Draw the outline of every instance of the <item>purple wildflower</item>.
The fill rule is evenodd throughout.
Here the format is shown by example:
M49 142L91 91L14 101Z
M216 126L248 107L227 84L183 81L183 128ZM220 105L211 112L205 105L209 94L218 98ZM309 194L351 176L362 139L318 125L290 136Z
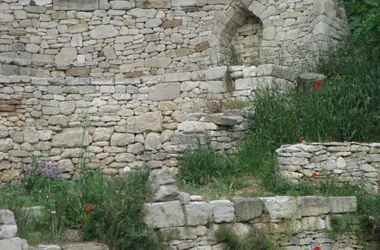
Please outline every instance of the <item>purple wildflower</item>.
M35 174L45 177L57 178L55 177L57 177L65 171L65 169L61 167L59 163L55 161L49 160L41 160L40 162L39 160L35 166L28 165L23 168L19 170L19 174L22 175L27 178L29 176Z

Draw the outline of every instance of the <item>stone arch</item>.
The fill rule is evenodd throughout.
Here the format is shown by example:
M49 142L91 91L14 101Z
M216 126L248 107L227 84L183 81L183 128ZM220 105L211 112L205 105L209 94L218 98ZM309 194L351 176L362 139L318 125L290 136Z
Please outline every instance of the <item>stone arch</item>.
M216 12L216 24L213 31L214 35L209 43L213 44L215 47L215 54L214 63L230 63L236 60L242 60L256 56L258 57L258 49L261 43L262 27L262 23L259 17L252 12L239 0L233 0L224 10Z
M271 24L271 19L275 19L274 16L278 15L276 5L269 1L263 5L260 1L250 0L234 0L221 11L218 11L215 16L216 22L209 44L215 47L213 60L214 64L227 63L234 61L233 57L237 57L242 62L246 62L256 58L267 57L270 51L274 51L278 49L275 40L276 33L275 29Z

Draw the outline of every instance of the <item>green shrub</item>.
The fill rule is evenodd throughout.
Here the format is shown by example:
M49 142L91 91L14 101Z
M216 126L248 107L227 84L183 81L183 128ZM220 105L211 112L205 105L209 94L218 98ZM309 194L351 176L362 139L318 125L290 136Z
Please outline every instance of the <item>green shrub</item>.
M380 43L380 2L377 0L340 0L338 1L345 9L349 22L351 30L355 38L364 40L378 47Z
M222 180L227 182L231 182L232 176L237 175L240 171L240 167L236 163L235 158L226 155L221 152L218 152L209 145L211 144L202 145L199 141L196 150L190 150L186 151L180 161L179 178L185 183L192 183L202 185L204 185L214 181L215 179Z

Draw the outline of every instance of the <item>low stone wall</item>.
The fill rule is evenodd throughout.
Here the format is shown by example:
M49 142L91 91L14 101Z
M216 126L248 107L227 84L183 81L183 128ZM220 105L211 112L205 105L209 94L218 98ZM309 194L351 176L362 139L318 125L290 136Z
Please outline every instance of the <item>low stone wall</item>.
M332 217L356 211L357 206L355 197L275 197L240 199L232 201L225 200L203 201L201 196L191 196L181 192L179 201L173 201L147 204L148 215L146 219L150 226L163 232L174 234L178 233L178 239L172 241L168 244L175 250L189 249L198 250L218 250L225 249L224 243L218 242L215 236L215 230L222 225L231 226L238 235L245 236L251 233L260 233L277 236L277 241L285 250L297 250L306 249L310 250L319 245L323 249L363 249L355 235L349 234L339 236L334 240L329 238L327 232L330 228L330 221Z
M292 145L284 145L277 150L278 158L278 172L281 177L297 182L301 180L320 180L329 177L333 177L335 181L352 184L358 184L372 191L378 192L380 185L380 143L374 143L370 144L350 142L340 143L333 142L329 143L304 143Z
M26 241L16 237L17 231L17 227L16 222L14 216L12 212L8 210L4 210L0 209L0 249L5 250L28 250L28 246Z
M293 89L294 73L290 68L272 65L262 65L258 67L235 66L230 68L224 67L212 68L208 70L131 78L76 78L72 77L58 78L42 78L16 75L8 76L0 76L0 132L0 182L18 179L18 170L31 161L31 155L35 154L42 159L56 160L67 169L66 178L72 177L83 151L83 146L87 148L88 167L100 170L109 175L122 174L125 167L133 168L146 165L154 169L166 166L175 171L178 164L176 158L183 150L193 145L199 137L202 141L210 140L216 148L233 152L235 143L244 127L244 121L247 111L227 111L223 104L226 100L239 101L249 101L254 91L266 87L281 90ZM212 114L208 111L224 113ZM216 104L217 109L210 107ZM16 60L11 63L21 62Z

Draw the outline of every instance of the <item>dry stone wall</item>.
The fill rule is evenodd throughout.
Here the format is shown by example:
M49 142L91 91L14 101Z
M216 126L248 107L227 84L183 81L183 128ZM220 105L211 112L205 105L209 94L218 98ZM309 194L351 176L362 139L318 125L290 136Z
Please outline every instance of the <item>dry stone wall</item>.
M241 237L258 233L277 236L276 241L284 250L310 250L318 246L322 249L363 249L362 245L354 234L346 234L338 236L335 240L329 238L327 231L332 228L330 223L332 216L339 216L356 211L356 197L294 197L282 196L259 198L239 199L231 201L227 200L203 201L201 196L190 196L185 193L180 193L180 200L174 201L147 204L148 215L146 220L150 226L165 233L179 236L170 242L171 249L180 250L184 249L201 250L219 250L226 249L225 243L219 242L215 236L215 231L221 226L229 226Z
M208 104L223 104L226 99L232 100L249 101L255 90L266 87L283 91L294 88L294 73L289 67L272 65L262 65L258 67L215 67L208 70L119 79L115 77L101 78L94 77L82 78L77 77L51 78L33 77L16 75L0 76L0 95L1 99L0 126L0 181L18 180L18 169L31 162L31 155L35 154L41 159L56 160L67 169L66 178L74 176L85 146L89 167L100 170L109 175L120 175L127 166L132 169L146 165L153 169L167 167L175 174L178 165L177 156L185 149L193 145L199 137L203 142L210 140L217 149L233 152L235 144L244 128L244 118L249 111L227 111L217 114L210 114ZM56 66L32 60L29 65L40 65L40 67ZM23 59L4 59L19 66ZM229 83L235 90L229 91L226 76L231 79Z
M76 67L68 71L49 70L30 67L20 68L14 65L3 65L0 69L6 75L17 74L40 77L89 76L101 77L116 76L120 78L202 70L223 63L229 63L237 59L248 62L257 58L285 64L289 66L326 45L341 39L348 32L344 11L338 8L333 0L285 0L277 1L263 0L259 1L247 0L135 0L118 1L98 0L2 0L0 4L0 57L4 57L72 64Z
M309 180L320 181L329 177L337 182L353 184L357 184L371 191L378 192L380 189L380 143L374 143L370 144L350 142L340 143L333 142L331 143L304 143L292 145L284 145L277 150L278 158L278 172L281 177L296 182L303 180Z
M9 250L28 250L28 246L26 241L17 237L16 238L17 231L17 227L14 215L10 210L0 209L0 249Z

